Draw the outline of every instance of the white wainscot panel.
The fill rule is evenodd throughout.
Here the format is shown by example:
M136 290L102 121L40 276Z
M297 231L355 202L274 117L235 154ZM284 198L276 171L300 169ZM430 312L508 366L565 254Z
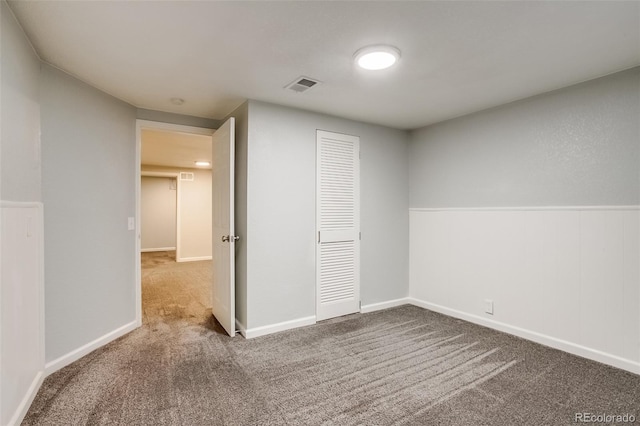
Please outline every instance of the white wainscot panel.
M612 340L618 335L623 334L624 330L618 328L622 325L623 303L623 268L624 226L620 212L592 211L585 211L580 214L581 236L581 256L580 260L581 268L581 282L580 291L581 299L580 320L582 326L581 333L581 343L586 346L613 353L619 352L619 345Z
M449 261L451 257L449 253L450 242L449 235L450 217L435 211L428 221L423 220L419 217L420 213L410 212L410 292L417 298L426 299L428 295L441 303L448 298L448 293L441 290L449 287Z
M434 306L486 325L528 336L537 336L538 341L628 369L640 369L640 210L637 206L625 207L602 207L462 209L412 209L410 213L410 297L423 306ZM485 299L493 300L494 315L485 313Z
M43 379L44 361L43 285L42 264L42 212L41 205L37 203L20 203L2 202L1 216L1 267L0 310L0 417L0 424L20 424Z
M640 360L640 211L628 211L624 213L624 243L623 250L624 262L623 278L624 282L623 297L623 313L622 320L625 332L621 356L624 358Z

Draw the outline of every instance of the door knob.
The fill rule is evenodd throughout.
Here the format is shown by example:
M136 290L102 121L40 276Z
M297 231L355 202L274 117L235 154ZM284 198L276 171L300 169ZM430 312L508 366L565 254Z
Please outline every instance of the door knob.
M239 240L241 238L238 236L233 236L231 237L233 240L233 242L235 242Z
M230 236L226 235L227 236L222 236L222 242L229 242L230 240Z

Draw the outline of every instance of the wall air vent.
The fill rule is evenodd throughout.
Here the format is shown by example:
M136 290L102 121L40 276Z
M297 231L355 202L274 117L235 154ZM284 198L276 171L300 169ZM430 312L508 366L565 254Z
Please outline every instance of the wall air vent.
M183 181L194 181L194 173L190 172L180 172L180 180Z
M306 77L301 76L296 79L291 83L284 87L293 91L299 93L305 92L316 86L320 84L320 82L316 80Z

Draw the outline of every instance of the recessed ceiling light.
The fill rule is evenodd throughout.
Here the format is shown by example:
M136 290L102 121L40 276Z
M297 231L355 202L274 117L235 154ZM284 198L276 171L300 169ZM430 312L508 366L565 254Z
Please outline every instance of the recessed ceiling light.
M385 45L375 45L373 46L368 46L358 50L354 55L354 59L357 65L362 68L368 70L380 70L388 68L395 64L400 57L400 52L396 47Z
M184 99L176 97L170 99L171 103L178 106L183 105L185 101Z
M212 164L208 161L195 161L195 165L197 166L204 167L209 166Z

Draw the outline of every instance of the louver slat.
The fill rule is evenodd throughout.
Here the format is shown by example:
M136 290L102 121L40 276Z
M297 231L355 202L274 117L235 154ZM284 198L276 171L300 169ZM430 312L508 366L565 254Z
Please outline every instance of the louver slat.
M321 257L320 288L321 303L353 297L354 293L353 283L355 276L354 266L355 264L354 241L327 243L321 245Z
M321 205L320 210L321 230L340 230L355 227L355 185L354 174L355 170L354 163L356 154L353 143L345 141L327 138L322 138L320 151L321 173L320 181Z

